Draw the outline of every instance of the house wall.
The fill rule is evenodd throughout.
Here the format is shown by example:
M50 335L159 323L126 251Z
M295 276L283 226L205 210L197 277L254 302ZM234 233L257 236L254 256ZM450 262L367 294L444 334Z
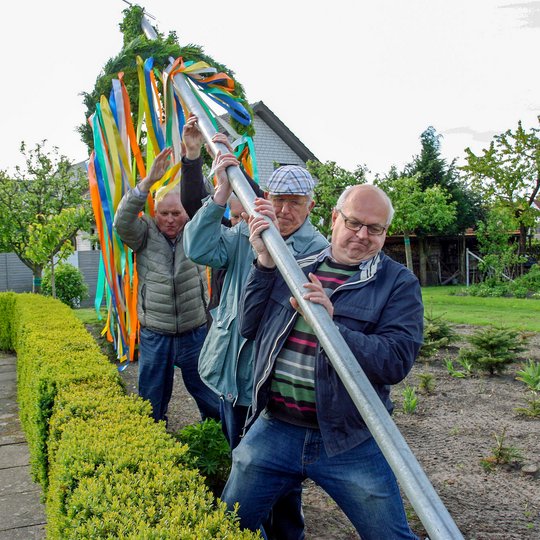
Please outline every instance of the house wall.
M302 160L262 119L255 115L254 118L254 126L256 134L253 139L255 148L260 183L264 187L264 183L270 176L275 169L274 164L276 162L282 165L299 165L304 167L307 165Z

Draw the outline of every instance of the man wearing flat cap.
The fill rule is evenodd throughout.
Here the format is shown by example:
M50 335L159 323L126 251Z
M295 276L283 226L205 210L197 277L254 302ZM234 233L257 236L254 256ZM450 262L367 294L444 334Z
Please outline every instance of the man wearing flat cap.
M256 254L249 243L249 230L244 220L229 229L221 224L232 189L225 171L227 167L239 164L232 154L218 154L213 166L218 180L214 195L205 199L201 208L186 226L183 240L187 256L196 263L226 270L219 306L212 311L213 323L199 357L199 372L203 381L220 396L221 418L224 432L232 449L239 443L251 401L253 382L252 377L254 357L253 341L244 339L239 333L237 320L239 299ZM255 209L259 214L267 216L275 222L288 247L295 256L305 255L322 250L329 242L314 228L308 217L314 205L313 196L314 180L306 169L295 165L286 165L275 170L264 186L265 198L255 198ZM264 525L269 537L296 540L303 537L303 518L300 505L300 486L274 506L272 526Z

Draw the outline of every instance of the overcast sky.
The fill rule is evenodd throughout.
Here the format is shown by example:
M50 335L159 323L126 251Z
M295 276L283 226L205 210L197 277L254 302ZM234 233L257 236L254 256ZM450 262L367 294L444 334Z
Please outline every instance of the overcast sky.
M442 152L445 159L462 161L467 147L479 152L488 145L494 135L516 127L520 119L526 128L537 126L540 109L540 71L537 64L540 41L540 1L520 2L505 0L337 0L333 2L314 0L235 1L198 0L189 2L158 0L141 1L161 32L176 31L181 45L195 43L203 46L205 52L234 71L250 102L262 100L304 143L321 161L332 160L350 170L363 163L373 172L386 173L393 164L400 168L420 152L419 135L430 125L443 135ZM87 152L74 128L85 119L80 92L92 90L102 65L121 50L122 36L118 27L126 4L121 0L28 0L2 3L0 42L2 53L0 170L20 164L19 144L23 140L32 147L44 138L75 162L87 158Z

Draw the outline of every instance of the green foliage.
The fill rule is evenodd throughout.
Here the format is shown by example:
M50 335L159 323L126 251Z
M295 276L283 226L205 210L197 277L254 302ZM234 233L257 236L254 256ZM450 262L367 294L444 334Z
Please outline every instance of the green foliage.
M527 228L533 226L538 219L539 211L534 207L533 202L540 189L540 163L538 156L540 148L539 129L533 127L529 133L522 128L522 123L518 121L518 126L514 133L510 130L495 136L488 149L484 149L481 156L475 155L470 149L466 149L467 157L467 165L462 168L467 173L470 184L484 195L484 200L495 206L503 206L518 224L520 231L520 254L524 254Z
M410 177L389 178L384 180L376 180L376 184L387 193L391 200L395 211L395 215L390 228L390 234L402 233L404 238L407 266L413 272L412 256L409 237L413 234L421 235L426 230L435 231L440 233L455 220L455 203L450 201L449 196L445 189L437 185L427 188L423 190L418 176Z
M80 307L80 302L88 297L88 289L81 271L70 264L65 263L61 263L54 267L54 278L56 297L65 304L72 308ZM47 267L44 272L42 286L42 293L47 296L52 296L52 277L51 268Z
M516 379L526 384L529 390L534 391L540 392L540 362L534 362L533 360L529 360L522 368L516 372Z
M464 358L458 358L457 362L462 368L462 370L457 370L454 366L453 360L449 358L445 360L445 365L449 374L453 377L458 378L464 378L471 377L473 373L473 368L472 363L468 359Z
M540 417L540 362L536 362L529 360L523 367L522 369L516 372L516 379L526 384L528 388L528 394L526 397L528 407L521 407L516 409L516 413L531 417Z
M7 351L13 351L12 336L12 327L13 313L16 295L11 292L0 292L0 350Z
M513 281L505 280L501 281L494 277L488 278L483 282L479 284L473 285L463 290L462 293L472 296L485 297L510 297L521 298L540 299L540 266L537 263L530 268L528 273L522 276L516 277Z
M438 232L443 232L445 228L451 224L455 218L455 203L451 202L445 189L437 185L424 189L423 190L418 176L379 180L375 183L387 193L391 200L395 210L395 216L390 231L392 233L413 233L427 229Z
M47 538L134 538L187 539L192 540L217 538L244 539L259 537L254 533L240 531L236 515L228 513L223 503L215 501L198 472L188 465L187 447L179 444L167 433L163 423L155 423L150 416L150 404L135 396L128 397L123 393L117 371L100 353L93 340L67 306L56 300L39 295L16 295L11 312L11 342L18 359L18 397L21 421L29 444L33 474L43 486L46 497ZM1 294L0 306L7 306L7 295ZM1 320L0 327L9 327Z
M424 393L430 394L434 391L435 387L435 379L432 373L423 372L418 374L419 384L419 390Z
M90 206L83 196L88 189L87 180L82 172L72 167L71 162L64 156L59 156L57 147L48 152L44 141L31 150L27 152L25 144L21 143L21 152L25 159L26 165L24 169L17 167L14 176L0 170L0 243L5 249L16 253L23 263L31 269L35 277L40 278L44 264L66 247L66 243L77 231L87 226L90 213Z
M442 318L442 316L434 316L432 312L428 316L425 312L424 317L424 331L423 335L424 341L419 353L419 356L425 358L429 358L435 354L441 347L446 347L459 338L456 333L449 324L449 323Z
M39 295L26 294L17 296L13 312L12 333L12 342L17 355L18 396L20 418L29 445L33 477L46 489L48 480L48 463L47 450L49 439L49 423L57 393L65 386L78 382L92 381L95 386L120 384L118 372L110 362L101 354L97 345L83 326L73 315L71 309L59 301Z
M472 227L482 215L482 200L480 194L472 189L460 180L455 164L455 160L449 164L441 156L440 141L441 137L431 125L420 135L421 151L405 168L402 177L417 177L421 191L425 191L435 187L442 189L448 195L448 199L455 208L455 218L445 226L442 232L436 223L433 229L429 223L422 226L421 234L431 233L440 234L462 234L467 227Z
M518 251L518 245L510 241L511 236L519 225L513 215L510 214L508 208L501 206L495 206L490 209L484 222L479 222L477 226L477 233L478 243L481 255L484 261L479 263L479 268L489 276L493 276L496 282L501 282L505 276L510 277L514 277L514 270L520 262L524 262L524 258L519 256Z
M514 362L518 359L518 354L526 350L526 346L529 336L511 329L493 325L479 330L467 338L473 348L466 348L461 350L459 354L460 360L465 360L471 363L474 369L481 371L488 371L492 376L495 372L499 373L504 371L508 365Z
M489 472L494 470L497 466L509 464L517 464L521 462L523 458L520 450L513 446L506 446L506 426L502 431L500 435L494 433L496 444L491 450L492 454L486 458L482 459L480 462L484 469Z
M123 35L123 47L119 54L107 61L96 80L94 88L89 92L82 92L84 104L86 108L85 121L77 128L82 140L91 151L94 147L92 130L86 119L93 114L102 95L108 98L112 88L112 80L118 77L119 71L124 73L124 80L129 96L134 125L137 125L138 119L139 86L136 61L137 55L144 59L153 58L158 90L162 90L160 74L169 63L170 58L183 57L184 61L204 61L234 79L234 72L204 53L201 46L193 44L179 46L176 34L172 31L166 37L156 30L158 36L156 40L149 40L144 34L141 28L141 22L143 10L140 6L134 5L123 11L124 15L123 22L119 25ZM253 125L246 127L231 119L231 124L239 134L254 135ZM235 81L235 96L242 98L244 107L252 114L242 86L239 82ZM143 141L145 136L143 132Z
M200 423L189 425L174 435L180 442L188 446L187 458L190 465L200 471L206 478L208 486L219 496L230 473L231 463L230 448L222 430L221 424L212 419L207 419Z
M332 217L332 212L341 193L349 186L366 183L366 167L358 166L355 171L351 172L337 166L335 162L328 161L324 164L320 162L311 160L307 162L307 169L318 180L315 190L314 196L316 204L311 213L310 218L313 223L325 237L329 237L331 233Z
M402 393L403 398L402 409L404 413L408 414L412 414L416 411L418 403L418 399L415 388L408 385L406 385Z

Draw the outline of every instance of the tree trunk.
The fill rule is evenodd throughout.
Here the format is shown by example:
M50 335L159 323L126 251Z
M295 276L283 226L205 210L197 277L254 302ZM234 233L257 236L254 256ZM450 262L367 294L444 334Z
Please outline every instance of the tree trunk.
M41 294L42 286L41 288L42 276L42 268L43 267L39 266L33 268L33 293L37 294Z
M414 272L413 265L412 253L410 243L410 238L409 233L405 232L404 235L404 242L407 268L412 272Z
M427 286L427 258L425 246L425 239L421 237L418 237L419 255L419 277L421 286Z

